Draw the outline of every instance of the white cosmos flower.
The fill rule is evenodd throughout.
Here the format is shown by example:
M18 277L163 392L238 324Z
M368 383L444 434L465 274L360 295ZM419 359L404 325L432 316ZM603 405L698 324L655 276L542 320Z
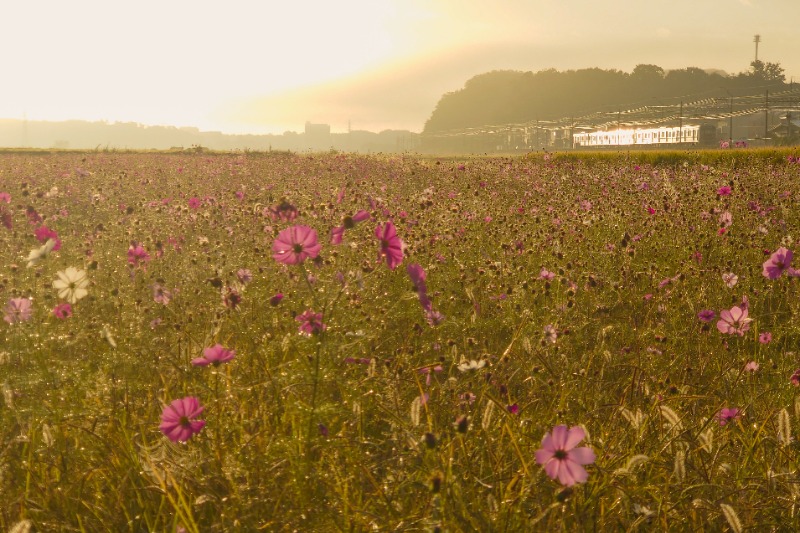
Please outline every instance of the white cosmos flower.
M469 361L464 361L460 363L457 367L459 371L464 372L471 370L477 370L483 368L487 364L486 360L471 360Z
M733 288L738 282L738 276L731 272L722 274L722 279L728 288Z
M58 290L58 296L72 304L76 303L80 299L86 296L89 292L85 289L89 285L89 281L84 270L79 270L74 267L69 267L64 271L57 272L58 279L53 282L53 287Z
M36 265L42 260L48 256L55 246L56 242L53 238L46 240L45 244L38 248L31 251L26 259L28 261L27 266L29 268Z

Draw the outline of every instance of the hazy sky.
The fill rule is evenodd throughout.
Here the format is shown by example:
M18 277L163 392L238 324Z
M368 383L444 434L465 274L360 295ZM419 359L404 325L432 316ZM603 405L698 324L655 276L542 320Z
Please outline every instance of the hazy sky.
M288 130L302 131L305 121L331 124L333 131L346 131L349 119L354 129L380 130L390 128L420 131L442 93L461 88L469 77L495 69L539 70L543 69L614 68L630 72L637 63L652 63L668 69L688 67L715 68L734 73L746 70L754 55L753 35L760 34L759 59L782 63L788 79L800 80L800 0L383 0L137 0L0 0L0 118L109 120L196 127L227 132L278 133Z

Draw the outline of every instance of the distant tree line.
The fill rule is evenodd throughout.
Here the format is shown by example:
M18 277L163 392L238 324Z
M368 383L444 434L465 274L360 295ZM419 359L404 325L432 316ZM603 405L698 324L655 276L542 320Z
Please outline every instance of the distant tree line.
M554 69L531 72L499 70L477 75L466 82L463 89L443 95L425 125L424 132L429 133L479 126L556 119L612 109L618 106L626 107L665 104L664 100L685 97L697 98L732 95L737 96L787 88L783 68L777 63L767 63L757 60L752 62L748 71L730 76L721 71L705 70L694 67L666 71L661 67L650 64L638 64L630 74L622 71L592 68L560 72Z

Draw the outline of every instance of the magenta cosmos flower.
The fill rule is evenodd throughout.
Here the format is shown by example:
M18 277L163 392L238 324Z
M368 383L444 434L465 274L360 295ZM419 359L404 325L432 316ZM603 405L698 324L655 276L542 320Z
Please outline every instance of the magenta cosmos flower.
M217 344L212 347L205 348L203 352L203 357L196 358L191 361L192 364L196 366L207 366L210 364L216 366L234 359L235 355L235 351L226 349L221 344Z
M736 408L722 408L716 417L718 421L720 426L724 426L733 421L741 418L741 413L740 409Z
M185 442L195 434L201 431L205 424L205 420L195 420L203 411L204 407L200 405L199 400L195 397L190 396L181 399L177 399L163 409L159 428L165 436L174 442Z
M279 233L273 244L273 257L276 261L288 264L299 264L308 258L317 258L322 246L318 243L316 230L304 225L297 225L285 229Z
M43 225L38 228L34 233L35 238L41 243L46 243L48 239L52 238L56 242L52 249L52 251L56 251L60 250L61 246L61 241L58 237L58 234L53 230Z
M401 263L403 258L402 241L397 235L395 227L391 221L387 221L384 226L377 225L375 232L375 236L380 240L380 249L379 258L385 257L388 266L392 271Z
M58 303L52 311L53 315L62 320L71 317L73 313L71 305L68 303Z
M783 272L790 269L793 256L792 252L784 247L781 247L773 253L768 260L763 263L763 267L762 274L769 279L778 279L783 273Z
M128 263L134 267L140 266L145 264L150 261L150 255L144 248L141 244L135 244L128 247L127 258Z
M748 317L748 311L746 308L742 309L736 305L729 310L722 310L720 313L720 319L717 323L717 328L721 333L732 334L737 334L744 337L744 333L749 330L752 319Z
M323 317L322 313L316 313L311 309L309 309L296 317L296 321L300 322L299 332L308 335L317 334L328 328L322 321Z
M542 441L542 448L535 452L536 462L544 467L546 473L552 479L557 479L563 486L571 486L577 483L584 483L588 478L588 474L582 466L594 463L596 458L595 454L591 448L585 447L576 448L577 444L585 438L585 432L581 427L577 426L570 428L564 425L554 427L552 433L546 433Z
M716 317L716 313L713 310L707 309L700 311L697 316L700 321L705 322L710 322Z

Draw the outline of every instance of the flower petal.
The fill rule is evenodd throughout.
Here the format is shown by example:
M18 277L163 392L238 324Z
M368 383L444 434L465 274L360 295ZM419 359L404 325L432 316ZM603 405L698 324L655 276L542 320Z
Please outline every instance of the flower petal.
M568 461L572 461L580 465L585 465L594 463L596 459L595 452L591 448L587 447L582 447L578 448L574 448L568 452Z

